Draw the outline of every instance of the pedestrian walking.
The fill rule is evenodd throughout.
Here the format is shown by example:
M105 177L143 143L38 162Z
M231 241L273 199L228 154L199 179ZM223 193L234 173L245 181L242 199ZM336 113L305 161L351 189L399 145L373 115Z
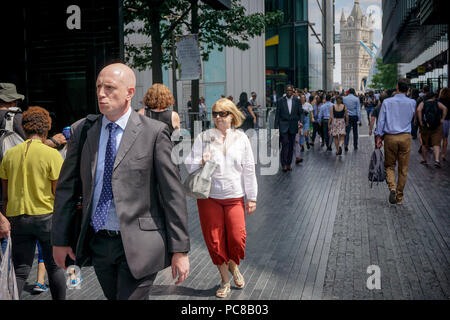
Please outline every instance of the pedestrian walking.
M179 277L175 284L183 283L189 272L189 261L187 256L190 246L187 224L187 213L185 195L177 168L171 159L172 146L167 125L139 114L130 108L132 98L135 92L136 80L133 70L121 63L114 63L102 69L96 81L97 95L100 113L95 119L82 119L73 124L66 158L60 174L56 192L52 234L52 241L55 261L60 267L67 268L65 261L68 255L79 267L91 261L104 294L108 300L147 300L158 271L171 265L173 278ZM78 198L76 186L81 183L83 187L81 221L74 254L71 247L74 224L74 211ZM93 122L79 157L78 150L81 134L88 120Z
M358 125L360 126L362 125L361 120L361 114L360 99L356 96L355 89L351 88L348 90L349 94L343 98L343 104L347 107L349 118L349 122L346 128L346 133L344 143L346 153L348 150L351 129L353 133L353 142L354 150L358 150Z
M434 159L434 164L436 168L441 168L440 157L440 150L443 133L443 124L447 114L447 108L440 102L436 101L434 92L429 92L424 97L424 101L420 103L417 109L417 116L420 127L420 132L422 140L422 159L421 164L427 165L427 156L429 147L433 149Z
M336 155L342 155L342 147L344 143L344 139L346 132L345 128L348 124L349 120L348 111L346 107L343 103L343 98L339 96L336 99L336 104L332 106L332 110L330 113L329 121L330 133L334 138L336 149Z
M443 124L443 128L442 145L441 155L442 161L446 161L447 160L446 155L448 143L448 139L450 128L450 90L447 86L446 88L442 88L439 95L439 102L443 104L447 109L447 114Z
M286 85L286 96L279 100L277 107L275 119L275 129L279 129L280 138L282 147L280 152L281 162L283 172L292 171L291 165L294 151L295 138L299 131L303 126L303 120L304 114L300 100L293 96L294 90L292 85Z
M321 126L323 139L321 140L326 143L325 144L327 148L327 152L332 150L330 138L329 125L329 119L332 106L333 106L330 100L331 100L331 96L327 94L325 97L325 103L320 107L319 112L318 120Z
M200 222L204 239L213 264L217 266L221 279L221 283L215 295L220 298L225 298L230 295L231 291L229 272L231 272L236 288L244 288L245 280L238 267L245 256L246 233L245 224L245 208L250 216L256 209L257 191L257 181L255 171L255 163L250 142L245 133L237 129L245 117L229 99L220 99L212 106L212 116L215 127L196 137L191 153L186 159L187 170L191 173L203 166L206 161L211 160L219 165L211 176L211 186L209 198L197 200ZM248 199L244 208L244 195Z
M58 267L53 259L50 239L54 206L54 198L56 185L63 161L62 157L58 151L45 145L44 142L51 127L51 119L47 110L37 107L30 107L22 114L22 126L27 140L8 150L5 154L0 166L0 178L2 179L3 207L10 224L12 247L12 254L18 289L20 297L33 263L37 240L42 247L43 259L48 273L51 295L54 300L64 300L66 296L66 290L64 270Z
M169 110L175 103L173 95L171 93L169 88L163 84L155 83L148 90L143 99L145 107L139 110L138 113L167 124L169 128L170 137L176 129L180 129L180 118L177 112Z
M242 92L240 95L239 100L237 106L241 112L242 112L245 117L245 119L240 127L244 132L251 128L253 128L256 123L256 116L253 112L253 108L248 100L248 96L246 92Z
M310 100L310 102L313 106L313 115L312 119L313 129L311 140L311 145L314 146L315 140L317 133L319 136L319 140L323 139L322 137L322 133L320 124L318 120L320 106L322 105L322 101L321 101L319 96L317 95L315 96L311 95Z
M384 100L379 114L378 123L375 133L376 137L376 147L381 148L384 140L384 148L386 175L386 179L389 190L389 202L392 204L401 204L404 196L403 191L406 183L409 161L411 142L411 119L413 119L416 102L405 95L408 89L408 79L400 79L397 85L397 94L393 97ZM398 178L396 184L395 173L398 162Z

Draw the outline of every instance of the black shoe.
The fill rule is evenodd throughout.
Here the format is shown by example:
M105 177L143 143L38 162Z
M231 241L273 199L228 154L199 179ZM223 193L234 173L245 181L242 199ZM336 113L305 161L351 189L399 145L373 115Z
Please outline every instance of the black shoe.
M292 171L292 169L290 165L288 165L287 168L288 171Z
M435 161L434 164L435 168L441 168L441 165L439 161Z
M298 164L302 162L303 162L303 158L296 158L296 159L295 163Z
M308 141L306 144L307 146L308 151L310 148L310 143Z
M285 172L287 172L288 171L286 166L283 166L283 167L282 171Z
M331 147L327 147L327 151L332 151L332 148Z
M342 155L342 147L339 147L338 154L338 155Z
M358 150L358 147L356 146L355 145L354 150Z
M391 190L390 192L389 199L389 203L394 204L396 204L397 200L396 202L396 190Z
M345 146L345 152L348 152L349 151L348 146Z

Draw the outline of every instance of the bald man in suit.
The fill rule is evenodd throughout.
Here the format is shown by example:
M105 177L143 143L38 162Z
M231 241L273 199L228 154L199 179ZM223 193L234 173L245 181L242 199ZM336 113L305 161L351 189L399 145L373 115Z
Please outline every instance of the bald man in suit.
M60 267L67 268L65 261L68 256L78 265L91 261L105 296L109 299L148 299L150 288L159 271L171 265L174 279L178 273L177 285L185 280L189 272L189 261L187 256L190 246L188 233L186 201L178 170L171 160L172 145L167 125L138 114L130 107L136 84L134 72L124 64L112 64L104 68L98 76L96 84L100 114L87 132L87 138L82 148L81 159L77 160L81 131L87 120L82 119L72 125L66 160L63 165L56 189L52 234L54 260ZM74 224L76 199L75 191L78 183L82 183L82 220L75 253L70 246L71 229Z

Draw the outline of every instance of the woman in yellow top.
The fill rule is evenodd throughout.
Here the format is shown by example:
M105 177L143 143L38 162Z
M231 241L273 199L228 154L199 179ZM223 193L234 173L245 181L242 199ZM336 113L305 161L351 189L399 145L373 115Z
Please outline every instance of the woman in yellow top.
M0 176L2 180L3 202L3 209L10 224L12 247L12 254L18 287L20 295L27 279L33 263L37 239L41 245L45 264L48 274L50 289L53 299L66 299L66 290L64 270L56 266L53 259L50 239L55 188L63 161L62 157L57 150L47 146L43 143L51 126L51 120L48 111L40 107L30 107L22 115L22 124L27 140L7 151L0 165Z

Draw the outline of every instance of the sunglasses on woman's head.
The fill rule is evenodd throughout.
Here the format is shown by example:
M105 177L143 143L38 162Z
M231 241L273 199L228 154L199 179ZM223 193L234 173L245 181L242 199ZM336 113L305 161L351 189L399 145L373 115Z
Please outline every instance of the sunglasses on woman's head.
M223 118L228 116L231 113L228 111L217 111L219 112L213 111L212 114L213 118L216 118L218 115Z

